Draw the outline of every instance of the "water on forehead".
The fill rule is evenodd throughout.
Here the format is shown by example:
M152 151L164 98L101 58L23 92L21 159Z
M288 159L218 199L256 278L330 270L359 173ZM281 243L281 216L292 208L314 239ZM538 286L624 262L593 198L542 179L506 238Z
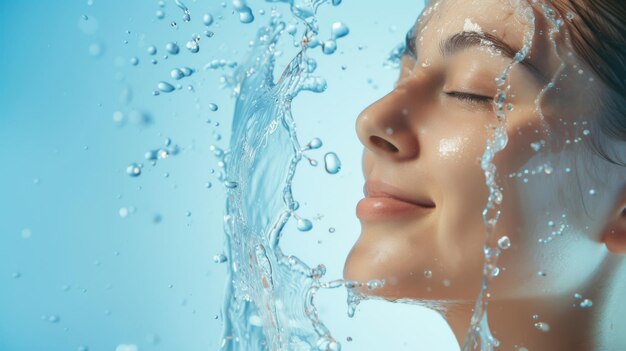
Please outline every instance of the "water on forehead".
M522 19L520 13L523 5L516 1L490 0L440 0L432 4L424 13L416 25L417 46L431 44L438 48L438 41L432 41L420 42L419 37L435 37L441 40L461 31L481 31L491 33L503 39L514 48L522 47L524 34L529 24Z

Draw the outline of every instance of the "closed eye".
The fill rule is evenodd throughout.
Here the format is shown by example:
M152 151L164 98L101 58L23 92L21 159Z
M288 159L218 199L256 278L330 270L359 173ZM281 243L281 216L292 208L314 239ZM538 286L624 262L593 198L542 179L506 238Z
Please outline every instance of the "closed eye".
M458 99L462 101L465 101L475 103L489 103L493 101L493 97L474 94L462 92L453 91L451 92L444 92L447 96Z

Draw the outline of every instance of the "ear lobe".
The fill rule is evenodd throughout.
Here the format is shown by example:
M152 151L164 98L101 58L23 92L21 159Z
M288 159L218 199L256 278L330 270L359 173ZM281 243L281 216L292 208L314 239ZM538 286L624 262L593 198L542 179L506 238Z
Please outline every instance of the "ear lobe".
M607 228L603 234L603 240L608 250L614 254L622 255L626 255L626 206L621 206L621 211L614 216L611 216L610 222L607 227Z

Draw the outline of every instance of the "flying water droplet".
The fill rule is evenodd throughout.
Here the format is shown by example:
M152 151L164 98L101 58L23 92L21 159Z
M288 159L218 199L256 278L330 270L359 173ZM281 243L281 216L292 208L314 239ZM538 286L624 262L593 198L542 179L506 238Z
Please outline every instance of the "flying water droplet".
M175 87L167 82L162 81L158 83L157 87L159 91L167 93L171 92L175 90Z
M314 149L319 149L323 144L321 140L322 139L315 137L317 138L313 138L307 145L306 148L309 149L313 150Z
M150 46L146 49L149 55L156 55L157 51L157 48L153 45Z
M239 18L240 22L245 24L250 23L254 21L254 16L251 10L250 11L249 7L247 11L240 11L239 14Z
M184 77L185 76L184 74L179 68L175 68L170 72L170 76L174 79L178 80Z
M305 219L301 218L297 220L297 229L300 231L304 232L309 231L312 229L313 225L311 221L307 219Z
M329 55L333 54L336 51L337 47L336 42L333 40L331 39L324 42L323 42L322 46L322 50L324 54Z
M168 42L165 47L167 52L173 55L174 55L178 54L180 50L178 45L177 44L173 42Z
M498 245L501 249L505 250L510 248L511 244L510 240L508 236L502 236L498 241Z
M329 152L325 154L324 159L325 167L326 171L330 174L335 174L339 172L341 168L341 163L337 155L333 152Z
M218 110L218 105L217 105L214 103L209 103L208 106L209 110L210 110L214 112Z
M199 52L199 46L196 40L191 40L186 43L186 47L191 53L195 53Z
M136 177L140 175L141 173L141 167L138 165L134 163L130 165L129 165L126 170L127 174L131 176L132 177Z
M203 15L203 22L205 26L210 26L214 21L213 16L210 14L208 13Z
M132 57L129 61L130 61L131 65L135 66L138 65L139 61L140 60L136 57Z
M348 26L341 22L336 22L332 24L331 31L331 36L334 40L335 39L341 38L349 34L349 30Z

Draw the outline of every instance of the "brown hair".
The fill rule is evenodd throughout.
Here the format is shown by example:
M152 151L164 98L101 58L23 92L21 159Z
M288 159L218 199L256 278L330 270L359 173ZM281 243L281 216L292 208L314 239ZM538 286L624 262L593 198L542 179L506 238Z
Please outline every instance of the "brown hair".
M591 146L600 156L614 164L626 166L626 156L611 148L606 137L626 143L626 0L549 0L551 4L561 17L570 35L570 41L575 51L594 71L608 89L608 94L602 97L603 112L593 123L596 127L596 132L591 140Z

